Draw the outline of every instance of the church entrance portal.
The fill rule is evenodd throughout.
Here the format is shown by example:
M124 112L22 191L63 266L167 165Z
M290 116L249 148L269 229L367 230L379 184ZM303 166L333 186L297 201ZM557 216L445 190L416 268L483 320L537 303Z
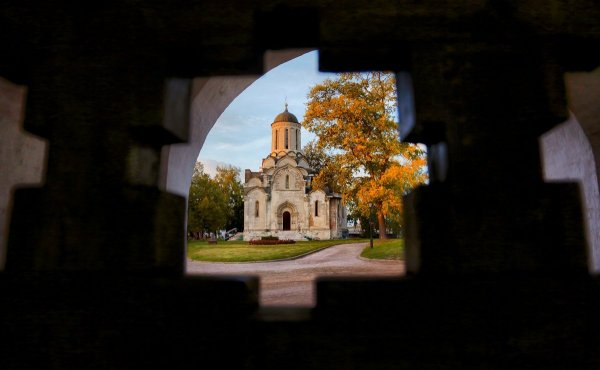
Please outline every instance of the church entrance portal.
M290 212L287 211L283 213L283 230L285 231L289 231L291 228L291 217Z

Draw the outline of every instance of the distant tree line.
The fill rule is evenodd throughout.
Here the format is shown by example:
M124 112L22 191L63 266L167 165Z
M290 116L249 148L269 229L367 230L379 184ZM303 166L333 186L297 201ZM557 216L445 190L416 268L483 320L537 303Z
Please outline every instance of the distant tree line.
M196 162L190 187L188 203L188 220L187 229L189 238L200 239L211 233L218 234L219 230L230 230L236 227L238 231L243 231L243 186L239 178L239 169L235 167L217 167L217 172L214 178L204 172L204 168L201 162Z

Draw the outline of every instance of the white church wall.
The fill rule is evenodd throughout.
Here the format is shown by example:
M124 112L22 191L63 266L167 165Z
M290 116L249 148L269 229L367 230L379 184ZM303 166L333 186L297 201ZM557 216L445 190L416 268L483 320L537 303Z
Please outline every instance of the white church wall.
M296 191L283 191L272 194L272 204L270 213L272 217L270 224L271 229L278 230L282 230L282 224L281 215L285 210L277 211L284 205L288 205L288 210L292 216L290 229L293 230L303 229L307 223L302 211L303 207L303 195Z
M301 167L306 168L310 168L310 167L307 161L305 160L307 159L302 158L298 160L298 166Z
M268 168L276 166L275 165L275 161L273 157L268 157L263 160L262 165L263 171Z
M246 187L259 187L261 186L261 182L260 179L256 178L252 178L247 182Z
M296 160L289 155L286 156L277 162L276 166L279 167L289 166L293 166L295 167L297 165Z
M258 188L249 192L244 199L244 231L245 229L244 240L252 240L252 233L264 233L265 229L267 229L268 219L268 203L266 194L263 189ZM258 213L257 210L257 204L258 206Z
M331 238L331 235L327 221L328 217L327 205L328 201L325 193L321 190L315 190L306 196L306 214L308 218L308 227L305 232L305 235L312 239L318 239L322 240ZM315 207L315 202L318 202L318 213Z
M316 230L326 228L328 229L327 216L327 201L326 194L321 190L315 190L309 194L309 212L310 218L309 225L311 230ZM319 203L318 204L318 214L316 211L315 202Z

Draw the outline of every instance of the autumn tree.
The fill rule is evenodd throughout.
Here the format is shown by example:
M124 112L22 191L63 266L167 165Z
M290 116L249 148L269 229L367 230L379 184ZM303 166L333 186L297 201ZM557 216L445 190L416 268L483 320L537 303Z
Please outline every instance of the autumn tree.
M376 214L380 238L386 238L386 220L399 219L402 212L402 196L415 186L427 180L424 169L425 161L422 150L416 145L402 143L398 140L397 125L394 119L396 108L395 80L393 74L380 72L368 73L344 73L333 79L328 79L310 89L303 126L318 136L314 149L326 151L330 158L316 177L317 184L337 186L349 203L354 205L354 214L369 215L372 211ZM334 171L335 175L323 174L325 170Z
M227 214L226 229L229 230L236 227L239 231L243 230L244 219L243 186L239 178L239 168L228 166L224 167L218 166L214 180L225 197L225 201L227 205Z
M211 179L209 175L204 172L203 165L198 161L195 166L190 187L188 202L188 232L198 236L209 231L216 231L223 228L227 223L228 205L225 196L215 181Z

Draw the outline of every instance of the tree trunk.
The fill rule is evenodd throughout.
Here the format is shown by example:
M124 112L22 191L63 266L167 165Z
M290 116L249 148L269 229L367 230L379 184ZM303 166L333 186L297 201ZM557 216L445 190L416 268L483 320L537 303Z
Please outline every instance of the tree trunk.
M386 234L386 230L385 219L383 212L379 211L378 210L377 215L379 230L379 239L385 239L387 238Z

